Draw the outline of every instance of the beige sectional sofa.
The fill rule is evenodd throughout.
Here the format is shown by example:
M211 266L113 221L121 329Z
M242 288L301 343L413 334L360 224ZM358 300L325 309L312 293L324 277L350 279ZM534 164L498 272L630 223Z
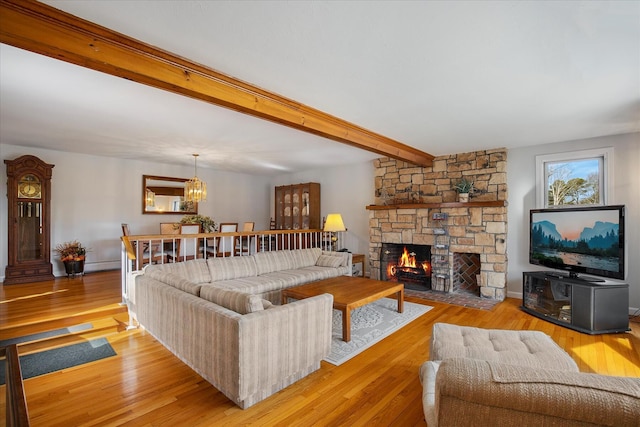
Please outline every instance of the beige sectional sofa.
M243 409L247 408L318 369L321 360L330 353L333 297L329 293L280 306L281 289L314 281L352 273L351 254L342 252L325 252L319 249L262 252L249 256L192 260L180 263L147 266L136 278L134 287L129 292L129 309L140 324L178 357Z
M573 359L546 334L536 331L495 330L436 323L431 337L430 359L421 366L420 376L423 386L423 407L428 427L465 426L598 426L640 426L640 379L581 373Z

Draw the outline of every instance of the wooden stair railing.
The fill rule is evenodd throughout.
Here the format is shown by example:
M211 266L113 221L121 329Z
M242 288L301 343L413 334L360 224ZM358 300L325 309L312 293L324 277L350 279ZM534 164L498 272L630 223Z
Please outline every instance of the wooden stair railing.
M0 355L6 358L5 380L6 378L6 425L9 427L27 427L30 425L27 406L18 353L16 344L12 344L5 347L0 348Z

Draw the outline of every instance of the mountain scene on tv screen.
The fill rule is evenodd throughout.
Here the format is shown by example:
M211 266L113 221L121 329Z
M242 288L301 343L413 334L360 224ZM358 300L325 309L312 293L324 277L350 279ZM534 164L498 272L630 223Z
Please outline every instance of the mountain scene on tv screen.
M619 272L619 225L613 222L601 221L593 221L589 224L582 224L578 215L574 215L573 218L567 217L566 221L541 219L532 223L531 244L533 251L533 257L543 265L560 268L564 265Z

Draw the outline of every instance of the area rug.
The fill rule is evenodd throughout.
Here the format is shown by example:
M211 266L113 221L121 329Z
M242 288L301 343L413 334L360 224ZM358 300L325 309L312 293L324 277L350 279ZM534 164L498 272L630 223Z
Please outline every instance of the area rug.
M65 328L62 328L39 333L32 334L18 337L4 340L0 340L0 347L34 341L45 339L68 334L82 331L92 329L93 327L91 323L86 323L84 324L76 325Z
M351 341L347 343L342 340L342 312L333 309L332 347L330 355L323 360L337 366L347 361L408 324L433 308L429 306L405 301L403 313L397 313L397 300L388 298L383 298L351 311Z
M20 356L20 362L23 380L45 374L80 365L116 355L116 353L105 338L98 338L98 339L53 349L31 354ZM5 385L5 366L4 359L0 365L0 385Z

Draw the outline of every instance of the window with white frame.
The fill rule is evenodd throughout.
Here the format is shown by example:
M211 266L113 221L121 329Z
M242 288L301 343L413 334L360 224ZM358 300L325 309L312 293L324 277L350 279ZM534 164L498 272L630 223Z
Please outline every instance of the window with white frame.
M542 208L599 205L606 205L612 197L613 180L612 176L613 164L613 147L599 149L583 150L571 152L536 156L536 170L537 206Z

